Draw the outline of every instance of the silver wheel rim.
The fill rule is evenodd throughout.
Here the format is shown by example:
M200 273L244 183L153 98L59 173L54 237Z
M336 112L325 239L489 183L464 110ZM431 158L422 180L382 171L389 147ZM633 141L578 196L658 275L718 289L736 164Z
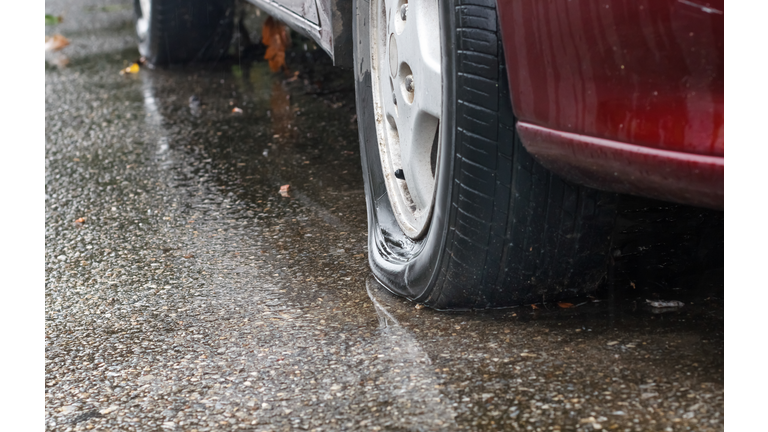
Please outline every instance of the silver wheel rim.
M373 100L381 162L388 195L396 220L405 234L414 239L421 237L427 230L433 209L437 161L440 155L439 127L442 108L441 44L438 0L418 0L410 3L406 0L374 0L371 9L371 53Z
M143 42L148 39L149 26L151 14L151 0L139 0L140 11L141 15L136 22L136 30L139 40ZM141 54L147 54L142 52Z

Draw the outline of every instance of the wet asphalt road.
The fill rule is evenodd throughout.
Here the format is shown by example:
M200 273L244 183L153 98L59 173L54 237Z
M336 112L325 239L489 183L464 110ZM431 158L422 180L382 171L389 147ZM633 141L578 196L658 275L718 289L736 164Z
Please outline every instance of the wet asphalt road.
M627 201L622 224L636 238L615 251L609 283L596 299L576 299L577 308L563 310L552 304L488 312L443 313L419 308L386 292L370 275L367 264L365 204L356 129L352 72L332 68L323 56L304 52L300 42L288 66L301 73L296 81L270 72L263 61L233 59L168 71L142 69L138 75L119 76L118 71L138 57L132 33L130 1L46 1L46 13L65 14L65 21L54 29L72 40L62 53L70 57L67 69L46 66L46 430L53 430L585 430L723 430L723 268L684 265L675 260L682 254L696 254L685 246L692 230L706 230L710 249L722 251L722 218L679 207L685 221L634 210L649 204ZM686 301L681 310L659 313L644 305L646 297ZM291 184L290 198L277 193L283 184ZM692 219L715 220L692 228Z

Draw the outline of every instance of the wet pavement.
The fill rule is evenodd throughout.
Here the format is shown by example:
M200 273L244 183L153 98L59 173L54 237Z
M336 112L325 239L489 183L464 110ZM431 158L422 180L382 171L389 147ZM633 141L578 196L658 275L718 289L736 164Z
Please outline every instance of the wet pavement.
M45 11L66 17L55 29L70 39L67 68L46 67L46 430L52 430L492 430L722 430L724 426L722 214L638 200L625 200L609 281L596 298L573 299L574 309L543 304L498 311L447 313L424 309L390 294L371 277L367 263L366 213L356 126L352 72L331 67L327 59L299 41L287 60L297 79L271 73L266 63L249 58L168 70L142 69L136 76L117 73L138 57L132 34L130 2L47 1ZM681 300L687 305L672 311L652 309L645 299ZM697 263L681 262L680 255L699 255ZM278 192L287 183L291 187L288 198Z

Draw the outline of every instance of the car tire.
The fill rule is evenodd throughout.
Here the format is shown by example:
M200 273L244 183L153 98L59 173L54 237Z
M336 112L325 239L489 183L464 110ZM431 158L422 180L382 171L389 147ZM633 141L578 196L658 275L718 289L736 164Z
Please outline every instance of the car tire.
M355 2L353 27L357 112L369 226L369 262L374 276L392 292L437 309L474 309L502 307L561 299L595 290L606 274L607 257L616 211L616 195L576 185L553 175L530 156L517 136L507 83L495 0L434 1L433 17L425 17L427 8L402 11L404 1L371 0ZM419 66L403 68L402 63L419 61L411 48L435 39L439 40L441 105L433 147L429 150L434 179L432 201L421 198L422 208L409 199L409 172L396 164L427 172L426 157L410 156L428 140L421 137L430 135L417 131L421 122L402 120L400 114L418 110L419 85L435 88L429 79L420 80L415 71L403 79L399 72L425 69ZM439 23L437 33L405 33L409 18L423 28ZM411 103L401 99L404 88L413 90ZM418 35L419 41L402 39L402 34ZM419 173L410 176L419 189ZM429 213L423 225L417 218ZM401 213L413 209L410 219ZM412 141L399 140L410 135ZM407 114L415 118L422 114Z
M232 0L134 0L134 15L140 53L150 65L160 66L175 64L217 60L226 54L230 44L233 27L234 4Z

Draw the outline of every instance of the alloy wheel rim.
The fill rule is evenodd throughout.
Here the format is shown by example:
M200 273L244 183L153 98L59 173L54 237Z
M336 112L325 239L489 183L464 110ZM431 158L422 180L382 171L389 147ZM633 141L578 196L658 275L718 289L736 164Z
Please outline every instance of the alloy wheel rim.
M371 9L371 55L373 98L377 135L385 184L395 217L402 231L411 238L418 239L427 232L434 205L437 160L440 156L440 121L442 110L441 39L438 0L421 0L410 3L406 0L374 0Z

